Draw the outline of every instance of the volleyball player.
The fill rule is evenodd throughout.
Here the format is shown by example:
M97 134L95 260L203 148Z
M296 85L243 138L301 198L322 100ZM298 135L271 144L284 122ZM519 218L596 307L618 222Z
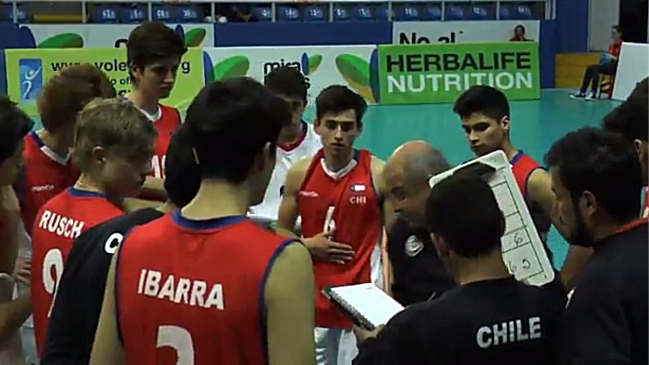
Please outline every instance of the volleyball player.
M649 176L649 144L648 140L649 130L649 78L644 78L635 88L628 98L605 117L603 123L604 129L614 132L620 133L629 141L633 143L635 147L642 166L642 175L643 183L646 187ZM642 210L642 218L649 218L649 193L645 189L645 200Z
M510 161L516 181L525 199L537 229L546 247L546 251L552 260L552 253L547 247L547 235L553 223L560 232L564 232L563 225L553 213L554 195L551 189L550 175L541 165L521 150L514 147L510 139L511 115L509 103L505 95L501 91L489 86L480 85L472 87L461 95L456 101L453 109L455 113L459 115L471 149L476 156L483 156L498 150L502 150ZM561 273L565 284L568 285L589 254L587 249L571 248Z
M545 158L546 164L551 168L553 189L556 193L557 211L569 230L569 241L571 245L593 247L594 253L588 264L581 272L568 296L568 304L562 317L559 342L560 364L616 364L643 365L648 363L648 304L649 272L647 258L649 254L647 241L648 233L647 219L637 219L641 204L638 198L642 188L641 166L634 146L618 134L591 127L587 127L567 134L552 145Z
M161 217L172 210L185 206L193 199L200 185L200 172L194 160L191 147L175 133L166 154L165 171L166 171L165 186L169 199L166 204L157 209L149 208L142 209L129 214L117 217L92 228L77 238L67 260L65 270L58 287L56 297L48 327L48 332L41 364L63 365L88 364L102 304L107 276L112 256L118 245L129 230L136 226L141 225Z
M64 265L74 239L93 226L123 213L121 206L123 197L137 196L146 176L150 171L150 161L156 137L156 131L148 119L128 101L117 99L91 101L80 113L75 127L73 160L82 173L74 186L65 190L42 206L37 215L32 231L33 247L31 289L37 349L42 353L51 307Z
M177 78L177 73L181 65L182 57L187 51L183 38L172 29L161 22L146 22L134 28L129 35L126 48L129 67L129 76L131 80L131 90L125 97L141 110L154 125L158 133L154 155L152 159L152 176L147 178L144 187L142 198L159 200L164 201L164 176L165 154L169 144L172 132L181 124L180 112L175 108L160 103L160 101L168 97L171 93Z
M265 85L269 90L288 103L292 110L292 118L291 123L284 127L279 135L277 153L277 162L262 204L251 207L251 217L264 222L276 222L279 207L283 193L286 174L291 166L304 158L313 156L322 146L320 139L311 124L306 123L303 119L304 108L307 104L307 84L303 75L299 70L293 67L279 67L270 72L265 78Z
M375 157L368 151L355 149L353 144L362 131L362 120L367 108L366 100L345 86L334 85L324 89L316 98L316 128L324 146L314 157L305 159L292 166L286 177L285 192L280 208L278 222L278 231L291 236L298 216L302 217L302 233L305 246L309 248L314 259L314 269L318 294L316 305L316 341L317 363L321 365L349 365L356 353L355 337L351 331L352 322L321 294L323 287L373 282L384 288L381 242L384 226L390 227L394 220L394 210L382 204L387 193L382 173L385 163Z
M0 95L0 341L4 344L0 351L0 363L10 365L22 365L26 363L18 331L31 313L31 301L29 293L20 293L17 298L12 300L12 296L14 292L15 282L28 282L29 278L22 275L12 276L19 247L22 241L27 238L20 215L19 201L13 186L24 164L23 154L25 146L25 137L33 127L33 121L14 103L6 95Z
M248 78L235 78L206 85L190 105L180 133L187 133L202 177L200 188L195 198L181 210L133 229L123 241L114 258L108 278L100 320L91 358L92 365L126 363L143 365L178 362L196 364L229 364L309 365L314 363L313 324L314 279L308 252L300 242L275 235L245 218L249 207L262 201L275 164L276 142L282 127L291 120L291 114L285 102L274 96L260 83Z
M359 355L354 361L354 365L377 364L385 365L420 364L458 365L483 364L516 365L555 365L557 327L566 299L563 293L527 285L516 280L509 272L501 254L501 239L505 230L505 218L488 183L480 177L463 174L455 174L434 186L426 203L426 224L432 240L458 285L437 299L410 306L390 320L386 326L373 331L357 330L360 342Z
M102 71L90 64L80 64L66 67L46 82L38 101L38 107L43 129L30 132L25 139L25 165L23 173L16 185L21 204L21 214L27 232L31 233L38 210L48 201L74 184L79 176L79 171L73 164L70 150L73 144L74 130L78 114L88 102L95 98L111 98L116 96L116 92L109 79ZM23 335L22 340L26 356L27 364L36 363L38 359L34 337L33 321L30 317L25 323L22 330ZM18 271L28 267L32 249L31 241L25 239L19 251L19 257L16 267ZM19 292L29 292L28 286L18 285Z

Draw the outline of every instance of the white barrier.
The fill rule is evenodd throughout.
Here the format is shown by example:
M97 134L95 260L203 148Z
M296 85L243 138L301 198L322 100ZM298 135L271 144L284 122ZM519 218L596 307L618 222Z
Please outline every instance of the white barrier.
M305 75L308 85L308 102L312 105L316 96L325 88L333 84L340 84L349 86L365 98L370 103L376 103L371 86L372 70L372 55L378 47L370 45L362 46L332 46L280 47L273 48L263 47L237 48L205 48L204 52L210 59L204 58L204 65L207 69L206 73L211 73L216 81L227 77L248 76L263 82L265 76L274 69L281 66L289 66L297 68Z
M514 28L518 25L523 25L526 29L526 37L531 40L538 42L540 35L540 21L536 20L528 21L521 21L503 20L501 21L457 21L435 22L395 22L393 25L393 44L421 44L442 42L443 43L464 43L501 42L508 41L514 34Z
M624 42L621 49L615 78L613 94L612 98L616 100L625 100L629 95L639 81L649 76L649 45L645 44L633 43Z
M37 48L102 48L125 47L128 36L138 24L30 24L21 26L29 29L34 39ZM214 26L210 24L168 24L171 28L183 34L187 44L193 47L212 47L214 43Z

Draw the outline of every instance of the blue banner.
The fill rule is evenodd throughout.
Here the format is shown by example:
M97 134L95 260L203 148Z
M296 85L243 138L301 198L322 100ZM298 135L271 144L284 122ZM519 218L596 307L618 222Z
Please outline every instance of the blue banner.
M277 46L324 45L365 45L388 44L392 43L392 22L373 21L371 22L310 23L289 22L283 23L235 23L215 24L214 36L215 40L215 47Z

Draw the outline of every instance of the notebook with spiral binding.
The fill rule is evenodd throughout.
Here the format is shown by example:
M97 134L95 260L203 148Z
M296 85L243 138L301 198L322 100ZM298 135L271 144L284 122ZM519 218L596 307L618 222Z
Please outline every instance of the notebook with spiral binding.
M369 330L372 330L379 326L387 323L391 318L404 309L401 305L374 284L370 283L336 287L330 287L323 289L323 295L330 300L344 313L353 320L356 324Z

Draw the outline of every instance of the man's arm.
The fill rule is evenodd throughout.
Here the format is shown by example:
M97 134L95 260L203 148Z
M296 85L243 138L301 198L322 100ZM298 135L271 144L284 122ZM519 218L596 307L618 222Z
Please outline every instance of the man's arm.
M310 157L297 162L291 167L287 173L284 184L284 192L279 209L276 233L282 235L290 237L298 237L294 232L296 222L299 215L298 202L298 196L305 174L312 158Z
M267 314L267 332L269 365L315 365L315 353L314 332L315 282L310 253L300 242L297 241L288 245L277 258L270 272L265 289L265 303Z
M31 313L31 298L29 294L25 294L14 300L0 304L0 343L8 340L17 333L22 325ZM0 290L3 296L11 297L11 294L15 285L14 281L8 274L4 273L0 279Z
M392 205L387 197L389 196L389 192L383 176L383 170L386 164L385 162L373 156L371 168L372 170L372 177L376 188L381 200L382 204L384 227L386 232L390 231L397 218L397 216Z
M527 189L530 196L531 200L538 204L545 213L550 218L552 223L565 239L569 239L569 235L567 229L554 210L555 195L551 187L551 181L550 174L546 171L542 169L538 169L532 172L528 180ZM580 272L592 253L592 250L584 247L570 246L568 255L561 270L561 275L565 286L569 288L576 275Z
M105 289L103 303L90 360L90 365L119 365L126 364L126 357L118 336L117 327L115 292L115 278L116 264L120 247L113 256L107 278L106 288Z

